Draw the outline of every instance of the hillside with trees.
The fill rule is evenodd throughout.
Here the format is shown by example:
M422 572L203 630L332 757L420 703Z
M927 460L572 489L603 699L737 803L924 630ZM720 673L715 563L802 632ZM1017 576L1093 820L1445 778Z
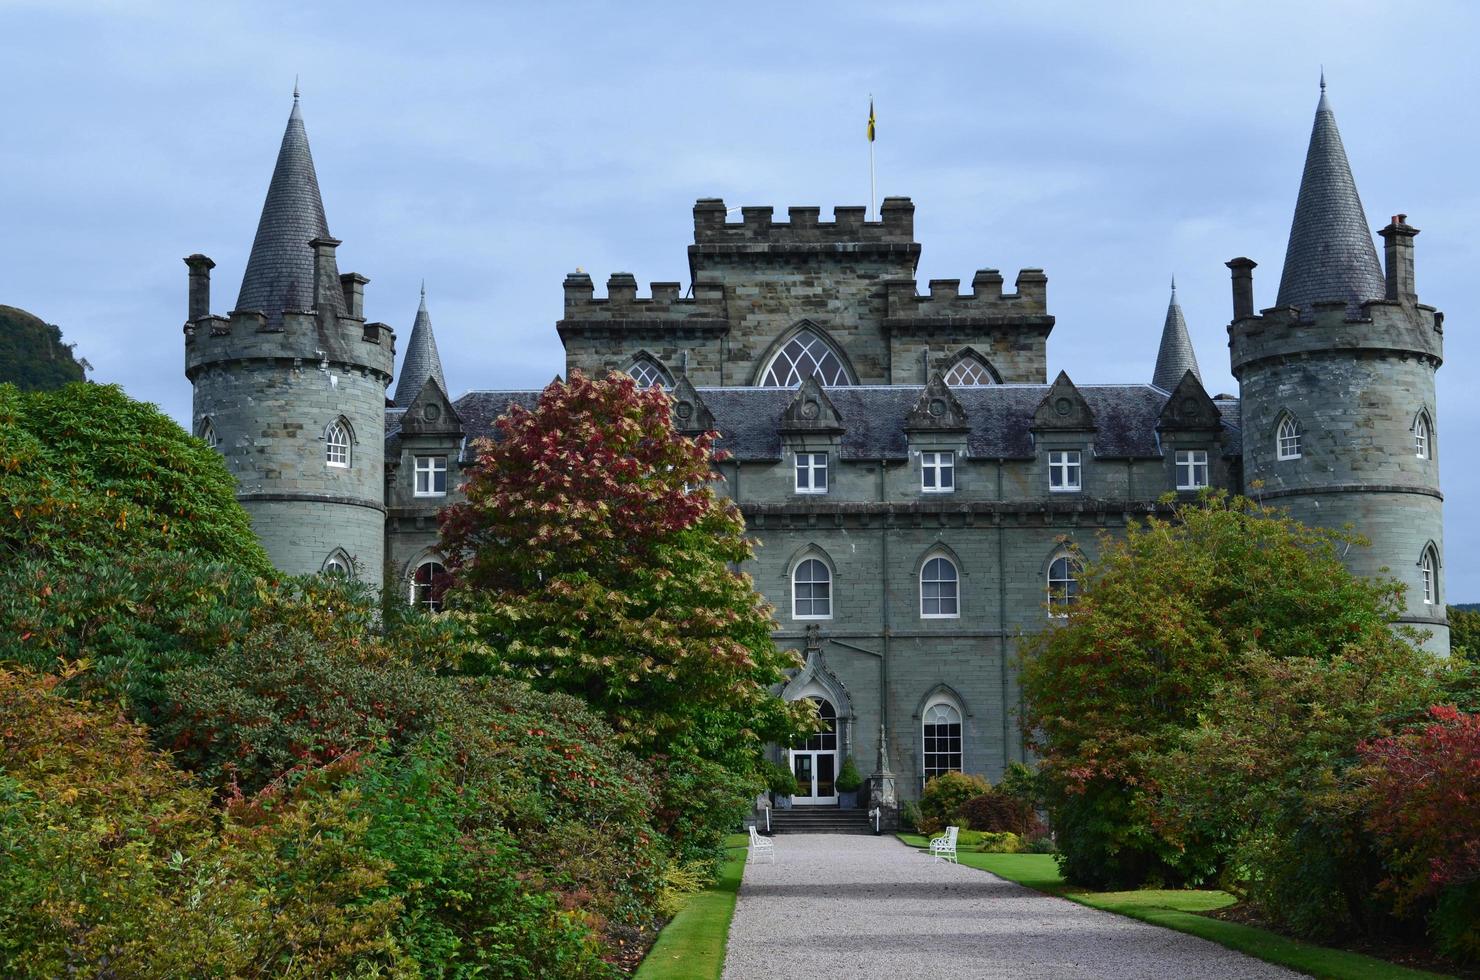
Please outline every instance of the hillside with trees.
M72 345L63 342L60 327L47 323L29 312L12 306L0 305L0 383L11 383L25 391L44 391L57 389L69 383L85 380L85 365L75 357Z

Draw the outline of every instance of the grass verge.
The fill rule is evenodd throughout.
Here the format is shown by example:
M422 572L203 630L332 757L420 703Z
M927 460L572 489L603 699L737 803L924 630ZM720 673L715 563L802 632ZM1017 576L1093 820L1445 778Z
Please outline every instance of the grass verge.
M1213 890L1143 890L1119 892L1091 892L1065 883L1051 854L985 854L960 851L960 862L1028 887L1089 906L1203 938L1260 959L1327 980L1419 980L1443 975L1406 968L1362 954L1304 943L1266 930L1196 914L1233 905L1236 899L1224 892ZM929 846L926 837L913 834L898 834L903 843L923 849Z
M726 839L727 854L717 880L708 888L693 895L679 912L663 929L635 975L636 980L718 980L723 967L729 928L747 855L748 836L734 833Z

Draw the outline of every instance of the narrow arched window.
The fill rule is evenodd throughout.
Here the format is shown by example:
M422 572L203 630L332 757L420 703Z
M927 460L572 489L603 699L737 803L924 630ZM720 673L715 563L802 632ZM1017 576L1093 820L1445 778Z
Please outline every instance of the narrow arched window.
M327 466L345 468L350 466L351 452L350 445L351 441L348 425L341 419L331 423L325 431L325 457Z
M450 580L444 565L436 559L428 558L418 564L412 577L410 595L410 602L431 612L439 612L442 608L442 599Z
M938 555L925 562L920 573L921 618L959 618L959 576L957 566L947 558Z
M956 361L943 376L944 382L950 386L992 385L995 380L986 365L976 357L967 355Z
M1420 561L1423 602L1427 605L1437 604L1438 600L1437 559L1433 548L1428 546L1424 551Z
M203 418L200 423L199 428L198 435L206 444L210 448L214 449L218 448L218 439L212 421L208 418Z
M1414 435L1416 457L1423 459L1431 458L1432 447L1431 442L1431 428L1426 414L1420 413L1416 419L1413 429Z
M1293 417L1286 415L1282 419L1277 429L1277 459L1282 460L1296 459L1302 457L1302 433L1299 425Z
M832 617L831 572L827 565L819 559L809 558L798 563L793 572L793 619L827 619Z
M844 386L853 384L841 357L822 337L810 330L803 329L791 338L774 357L761 376L760 386L775 387L793 387L814 376L823 386Z
M926 782L935 777L947 772L958 772L963 770L962 745L962 716L958 706L943 696L937 696L927 705L922 718L922 745L923 749L922 774Z
M321 573L329 577L346 578L351 577L351 568L349 560L340 552L336 551L324 563Z
M639 387L645 388L656 386L671 388L672 382L663 368L648 357L641 357L630 366L627 372L636 382Z
M1069 554L1055 558L1050 564L1047 577L1047 590L1050 615L1059 616L1067 615L1068 607L1076 603L1080 592L1078 579L1079 565Z

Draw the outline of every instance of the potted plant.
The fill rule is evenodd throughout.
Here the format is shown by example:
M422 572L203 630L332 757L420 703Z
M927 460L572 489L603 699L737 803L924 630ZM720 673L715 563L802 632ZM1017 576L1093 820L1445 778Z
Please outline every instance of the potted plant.
M845 809L855 809L858 805L858 792L864 781L851 756L844 761L834 786L838 792L840 808Z
M790 809L792 805L792 796L798 792L798 784L794 774L789 767L769 762L766 765L766 776L768 787L772 795L774 805L779 809Z

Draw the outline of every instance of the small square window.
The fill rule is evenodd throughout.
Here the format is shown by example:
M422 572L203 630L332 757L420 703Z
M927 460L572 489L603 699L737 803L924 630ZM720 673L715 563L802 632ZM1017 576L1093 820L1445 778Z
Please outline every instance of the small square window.
M954 492L954 451L930 451L921 453L921 487L923 492L940 493Z
M1080 451L1050 451L1049 458L1050 489L1054 492L1079 492L1082 487L1081 479L1082 471Z
M797 493L821 494L828 492L828 455L824 453L797 453L795 459L795 489Z
M1208 457L1206 450L1180 450L1175 453L1176 481L1178 490L1192 490L1204 488L1209 485Z
M416 456L415 461L415 479L414 494L419 497L436 496L446 496L447 460L445 456Z

